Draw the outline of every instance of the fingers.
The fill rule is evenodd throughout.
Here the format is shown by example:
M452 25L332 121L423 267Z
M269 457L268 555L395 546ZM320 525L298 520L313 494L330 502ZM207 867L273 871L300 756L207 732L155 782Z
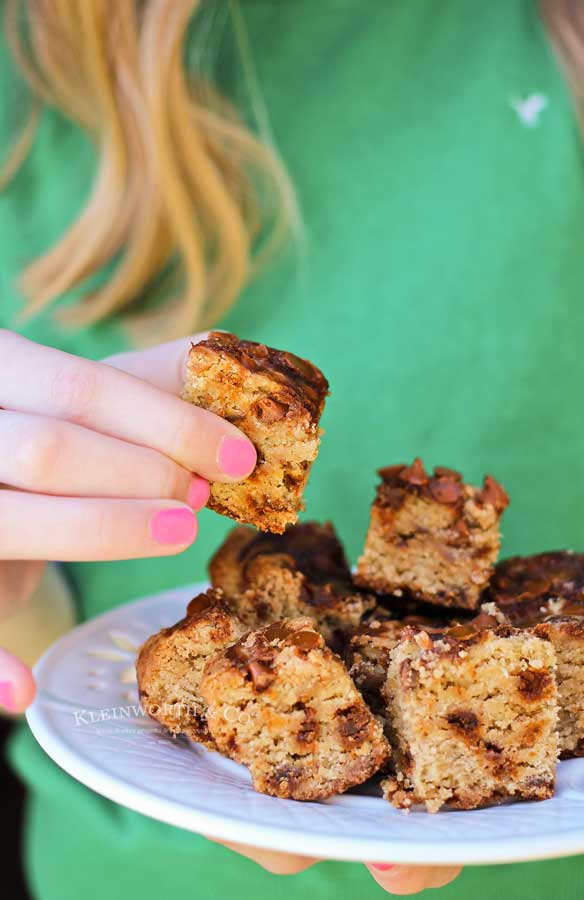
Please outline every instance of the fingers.
M108 357L102 361L106 364L143 380L168 393L179 396L183 388L186 372L186 366L191 344L197 343L206 338L209 332L202 332L192 336L154 346L145 350L127 352Z
M215 842L253 861L272 874L281 875L289 875L298 874L316 863L316 859L254 848L234 843L216 840Z
M0 623L11 616L18 610L25 608L38 586L42 578L45 566L44 562L38 561L1 561L0 566Z
M194 542L197 532L197 522L193 510L177 501L151 500L87 499L54 497L9 490L0 490L0 559L13 560L29 559L70 561L113 560L173 555L181 552Z
M35 693L35 686L32 673L26 665L4 649L0 648L0 709L12 714L21 713L32 703Z
M3 411L0 415L0 482L29 491L70 496L113 498L172 498L187 502L195 508L204 506L208 498L208 483L197 476L193 478L191 474L168 458L153 450L103 435L64 421L25 413Z
M238 481L250 474L256 464L256 453L250 441L234 426L214 414L185 402L133 376L109 366L89 361L36 344L10 332L0 331L0 407L62 419L119 439L156 450L172 459L187 470L213 481Z
M437 888L442 887L454 880L461 871L461 867L433 867L411 866L365 863L366 867L377 883L390 894L401 896L405 896L418 893L428 888Z

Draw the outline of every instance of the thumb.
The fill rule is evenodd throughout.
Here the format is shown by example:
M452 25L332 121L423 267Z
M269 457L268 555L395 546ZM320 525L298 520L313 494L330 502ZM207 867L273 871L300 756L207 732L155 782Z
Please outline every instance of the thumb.
M416 894L428 888L437 888L442 887L454 880L461 871L460 867L454 866L437 867L428 866L393 865L378 863L365 863L368 870L380 887L390 894L401 896Z
M35 684L31 670L21 661L4 649L0 647L0 709L11 714L22 713L33 701L35 694Z

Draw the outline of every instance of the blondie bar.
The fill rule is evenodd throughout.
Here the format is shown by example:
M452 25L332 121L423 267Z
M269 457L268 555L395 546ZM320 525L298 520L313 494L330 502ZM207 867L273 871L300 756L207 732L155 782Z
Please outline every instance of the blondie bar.
M199 690L204 665L211 655L236 641L244 631L242 623L231 612L220 590L210 590L192 599L188 606L186 616L174 625L163 629L148 639L140 650L137 662L137 676L140 700L147 713L173 733L184 735L215 750L215 744L207 728L205 704Z
M385 689L396 774L383 782L384 796L397 807L406 808L422 802L431 813L448 804L456 808L467 809L498 803L508 798L545 799L553 795L557 752L557 693L554 675L555 655L552 642L506 626L482 630L465 623L435 635L413 629L406 630L400 643L392 650Z
M562 550L523 557L513 557L498 564L485 597L514 625L521 627L533 627L533 633L551 641L556 651L559 704L558 734L561 758L584 757L584 555Z
M234 528L210 561L209 570L212 584L224 590L244 622L252 628L284 618L310 616L327 641L337 647L339 632L359 624L364 613L375 604L374 598L355 587L342 546L332 525L328 523L307 522L289 527L283 535L261 534L247 527Z
M260 792L284 798L311 800L333 796L365 781L377 771L391 753L380 724L366 706L341 661L327 646L308 617L275 623L248 634L228 649L214 656L206 666L201 685L201 692L207 705L207 723L219 750L249 768L255 789Z
M240 340L232 334L211 332L206 340L192 346L188 361L183 398L234 423L255 445L259 459L254 472L244 481L228 484L216 482L211 484L209 507L240 522L252 524L262 530L281 533L288 524L296 521L311 466L317 456L320 434L318 425L328 391L328 382L320 371L309 362L290 353L276 350L261 344Z
M482 488L464 484L459 472L436 466L433 475L427 474L419 457L411 466L398 465L380 470L381 481L372 507L370 523L363 553L358 563L356 582L363 587L387 593L406 590L415 598L437 605L476 610L481 592L490 578L500 547L499 521L509 499L502 487L490 476L486 476Z

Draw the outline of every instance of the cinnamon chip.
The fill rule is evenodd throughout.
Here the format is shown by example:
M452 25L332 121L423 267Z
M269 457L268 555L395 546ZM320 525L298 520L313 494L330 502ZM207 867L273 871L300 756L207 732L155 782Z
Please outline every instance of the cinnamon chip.
M284 418L289 408L286 404L277 401L271 398L267 397L256 402L253 408L254 415L262 422L266 424L272 424Z
M302 650L308 651L317 648L321 646L321 638L317 633L310 631L300 631L287 638L286 644L294 646Z
M248 670L255 689L258 691L266 690L274 680L276 676L272 669L268 667L263 663L254 659L248 665Z
M484 479L484 485L482 491L477 496L480 502L490 504L499 512L503 512L509 504L509 498L503 487L490 475L486 475Z
M429 483L429 489L432 496L437 502L444 504L455 504L459 502L463 495L463 490L461 482L450 476L444 476L431 479Z
M403 468L399 475L400 479L405 482L414 485L425 486L428 482L428 476L425 470L421 458L417 457L414 461L411 466Z

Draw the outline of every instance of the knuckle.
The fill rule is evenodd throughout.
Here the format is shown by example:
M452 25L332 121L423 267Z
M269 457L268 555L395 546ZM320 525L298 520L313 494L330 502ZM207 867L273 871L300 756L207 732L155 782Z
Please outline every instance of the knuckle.
M94 519L92 524L97 554L97 558L107 559L116 553L117 543L116 537L119 533L115 523L111 508L107 505L100 504L95 507L94 514Z
M177 417L177 421L171 428L168 440L168 446L167 455L172 459L179 460L184 458L186 454L186 448L195 446L196 434L196 428L193 427L193 417L189 415Z
M90 410L97 392L99 379L97 367L89 363L68 363L56 370L51 386L50 395L57 414L67 419L82 421Z
M16 441L15 460L15 468L18 479L29 487L40 488L48 484L58 462L62 449L62 437L56 425L41 423L30 423L22 427Z
M160 491L160 497L167 498L181 499L185 496L187 489L187 483L188 475L175 464L168 462L164 467L161 480Z

